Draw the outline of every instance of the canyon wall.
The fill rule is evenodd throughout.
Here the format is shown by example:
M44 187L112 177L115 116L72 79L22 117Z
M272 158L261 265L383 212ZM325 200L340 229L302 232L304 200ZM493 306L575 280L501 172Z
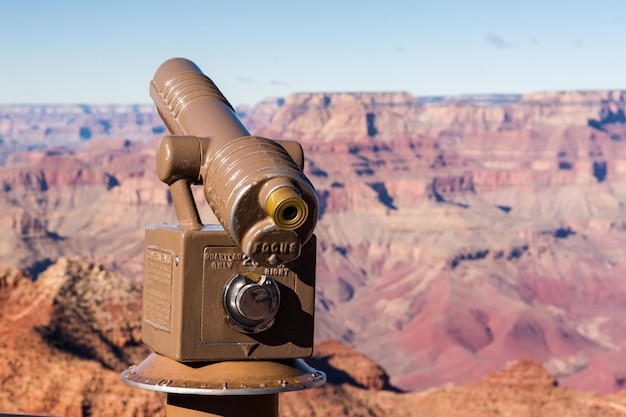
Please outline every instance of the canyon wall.
M449 383L469 383L515 359L530 358L544 365L563 385L606 393L620 389L626 378L626 368L619 359L626 347L626 328L620 319L624 314L626 291L622 278L625 267L626 136L625 91L541 93L503 99L418 100L406 93L297 94L239 110L243 121L255 135L300 140L305 150L306 172L316 187L320 203L316 341L341 340L378 362L388 372L391 385L408 390L420 390ZM94 137L81 141L79 129L74 129L62 146L54 143L26 152L7 148L1 172L4 234L0 242L0 263L23 268L36 277L60 256L77 255L141 281L143 265L143 229L147 223L176 222L167 187L159 182L154 171L155 146L163 127L154 114L131 120L125 129L150 133L140 141ZM18 133L4 133L5 144L19 141ZM213 221L204 203L201 208L205 222ZM7 111L3 124L15 117Z
M469 382L515 358L528 357L545 364L563 384L606 393L621 388L626 368L617 361L626 346L622 315L626 289L620 277L624 271L624 169L626 157L625 91L563 92L530 94L499 104L465 101L423 104L404 93L364 96L356 94L299 94L246 109L242 118L264 136L296 138L303 143L309 159L308 172L313 179L323 208L319 229L321 256L319 268L320 322L317 338L341 337L381 363L392 374L392 382L405 389L420 389L453 381Z
M61 415L69 417L102 416L132 416L159 417L165 415L165 395L126 386L120 381L119 370L147 355L147 349L137 342L141 322L139 313L141 289L137 282L78 258L61 258L44 271L35 282L16 268L0 268L0 413L25 413L37 415ZM327 374L328 382L320 388L281 394L279 408L280 417L347 416L484 416L547 416L559 414L575 417L593 415L626 416L626 390L605 397L560 387L556 378L538 363L528 360L517 361L466 386L451 385L416 393L403 393L390 383L389 375L375 362L341 342L329 340L316 346L314 356L307 361Z

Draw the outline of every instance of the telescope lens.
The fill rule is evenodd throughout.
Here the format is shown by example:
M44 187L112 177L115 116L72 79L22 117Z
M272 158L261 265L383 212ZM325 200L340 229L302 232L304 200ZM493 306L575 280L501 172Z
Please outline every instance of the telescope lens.
M296 218L298 214L298 210L296 207L292 206L287 206L282 213L283 218L287 221L292 221Z
M306 222L308 215L308 205L297 192L296 190L290 187L280 187L271 192L267 199L266 206L267 212L278 227L284 230L294 230L300 227Z

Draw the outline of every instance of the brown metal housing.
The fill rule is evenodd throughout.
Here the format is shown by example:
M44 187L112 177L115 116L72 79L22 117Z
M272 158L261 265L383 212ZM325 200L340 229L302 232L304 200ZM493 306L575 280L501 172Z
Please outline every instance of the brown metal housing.
M178 58L165 62L156 72L150 91L161 116L173 135L162 139L158 147L157 166L158 177L169 186L178 219L178 225L149 225L145 233L145 270L143 295L142 334L144 342L156 351L138 365L122 372L122 380L128 385L167 393L167 413L168 417L197 416L241 417L250 415L273 417L278 416L278 393L315 387L325 383L326 376L298 359L312 354L315 284L316 240L313 231L317 220L318 204L314 189L302 171L304 160L302 149L297 142L271 140L250 135L220 91L191 61ZM191 190L193 184L203 184L206 199L222 225L202 225Z
M292 141L276 141L251 135L237 117L232 107L213 83L190 61L178 58L166 61L157 71L149 89L161 116L172 134L180 136L166 136L160 141L157 157L157 172L160 179L169 185L178 220L178 225L151 225L146 228L142 335L144 342L160 354L181 362L299 358L311 356L313 343L316 243L313 233L318 213L318 201L313 187L303 172L304 157L300 145ZM194 184L202 185L207 200L222 226L205 226L201 222L190 188Z
M146 229L145 242L145 262L142 340L159 353L179 361L208 361L250 359L300 358L312 355L313 340L315 261L316 242L314 235L304 247L299 258L295 261L273 267L263 267L245 255L232 241L228 233L218 226L206 226L201 229L184 230L174 226L150 226ZM281 301L274 323L270 328L259 333L248 334L237 330L229 324L223 301L226 284L235 276L244 273L253 273L270 276L277 282L280 289Z

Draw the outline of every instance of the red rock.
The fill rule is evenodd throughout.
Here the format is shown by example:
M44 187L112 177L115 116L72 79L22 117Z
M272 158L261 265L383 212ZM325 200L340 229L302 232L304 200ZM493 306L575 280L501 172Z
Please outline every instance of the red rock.
M394 384L406 389L422 389L451 382L466 383L523 356L543 363L565 383L584 384L574 375L587 367L600 391L615 389L614 376L608 362L593 362L593 358L620 351L626 330L621 321L626 303L623 207L626 160L623 92L584 92L532 94L500 104L458 103L421 104L406 94L300 94L247 110L243 121L254 128L253 133L302 140L307 160L305 169L319 193L322 214L317 230L319 246L317 340L334 338L346 341L383 366ZM94 136L92 145L12 155L0 175L9 187L3 202L5 238L0 241L0 261L31 270L62 255L80 254L91 261L100 261L139 280L142 275L143 228L149 223L176 222L167 189L154 175L154 143L146 145L123 141L101 143ZM15 116L22 128L32 119L43 126L41 116ZM124 116L115 115L115 128L122 132ZM17 132L3 122L4 135ZM75 142L81 125L73 124Z

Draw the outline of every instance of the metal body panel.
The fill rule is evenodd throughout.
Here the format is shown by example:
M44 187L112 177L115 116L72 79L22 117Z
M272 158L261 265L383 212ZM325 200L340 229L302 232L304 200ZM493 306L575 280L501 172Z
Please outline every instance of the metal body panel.
M187 230L172 226L151 225L146 228L145 241L145 269L143 309L142 337L145 343L159 353L181 362L253 359L308 358L312 353L313 342L315 266L316 238L311 238L304 247L297 261L271 267L261 266L242 252L221 227L207 226L197 230ZM228 314L224 307L223 298L228 283L236 274L252 273L269 276L277 283L280 290L281 300L273 324L266 330L250 335L239 331L229 324Z

